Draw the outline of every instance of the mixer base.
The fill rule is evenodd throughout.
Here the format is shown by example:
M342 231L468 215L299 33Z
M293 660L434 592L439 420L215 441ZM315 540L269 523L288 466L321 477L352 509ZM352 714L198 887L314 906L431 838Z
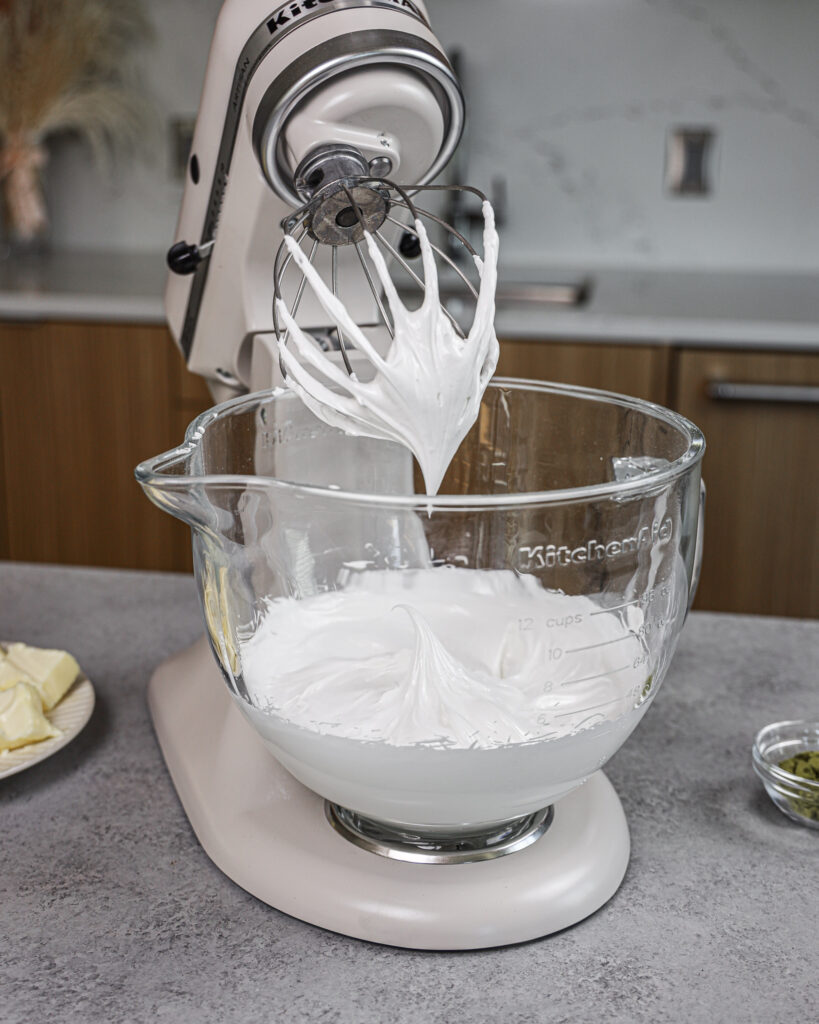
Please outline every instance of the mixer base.
M413 949L461 950L499 946L538 938L577 923L604 905L616 892L625 874L630 848L627 824L618 796L602 771L556 804L549 830L537 841L515 853L487 861L458 864L415 864L376 855L344 839L328 822L322 799L296 781L272 756L233 703L204 638L159 667L149 683L148 702L162 752L186 814L207 855L233 881L265 903L306 922L356 938Z

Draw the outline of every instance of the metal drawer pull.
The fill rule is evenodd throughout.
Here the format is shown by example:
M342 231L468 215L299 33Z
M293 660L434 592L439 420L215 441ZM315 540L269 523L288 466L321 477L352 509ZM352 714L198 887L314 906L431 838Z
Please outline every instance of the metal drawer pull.
M711 380L706 383L706 394L711 398L724 401L764 402L819 405L819 386L762 384L734 382L722 380Z

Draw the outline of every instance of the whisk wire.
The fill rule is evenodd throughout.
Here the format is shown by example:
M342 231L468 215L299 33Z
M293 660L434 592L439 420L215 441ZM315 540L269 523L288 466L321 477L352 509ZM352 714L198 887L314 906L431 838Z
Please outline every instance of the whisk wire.
M478 255L476 251L469 241L454 227L430 211L416 206L413 208L415 215L419 215L425 217L441 226L459 240L473 257ZM400 207L404 207L403 203L397 201L392 205Z
M478 291L468 277L463 271L453 260L434 243L428 239L431 249L438 255L454 270L469 290L473 298L477 299L478 295ZM386 219L391 223L400 226L404 226L400 222L389 216ZM406 265L402 260L402 265Z
M278 248L274 264L274 298L272 310L272 316L274 329L277 339L282 335L278 317L277 300L281 298L280 283L292 259L292 255L283 243ZM297 311L306 280L302 277L299 291L293 304L293 316ZM300 244L308 232L306 226L295 241ZM280 356L279 365L282 378L286 377L283 361ZM289 329L286 329L283 336L283 344L286 344L289 337ZM317 242L312 249L311 261L315 254ZM306 215L299 221L295 221L295 226L305 221Z
M426 287L425 283L421 277L414 271L410 265L380 231L377 231L374 236L380 241L382 245L420 288L425 291ZM452 325L457 334L464 340L466 336L457 320L444 304L441 309ZM471 282L468 282L473 293L477 298L477 294L472 287ZM393 220L392 223L400 223Z
M347 351L346 341L340 324L336 318L335 323L339 345L339 349L347 371L351 377L355 376ZM333 296L338 297L338 246L333 244L331 254L331 288Z
M380 294L376 287L366 261L360 242L355 242L354 246L365 277L378 308L383 321L389 333L391 338L394 337L394 328L390 318L387 312Z

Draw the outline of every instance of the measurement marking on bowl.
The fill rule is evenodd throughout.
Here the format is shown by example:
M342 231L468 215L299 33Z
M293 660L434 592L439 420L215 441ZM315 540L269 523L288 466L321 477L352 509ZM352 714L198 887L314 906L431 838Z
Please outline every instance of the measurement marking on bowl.
M637 605L646 601L647 595L653 592L649 592L646 595L620 605L609 607L590 613L591 617L602 614L607 614L613 611L619 610L626 607Z
M620 703L621 699L620 697L607 701L597 705L574 710L567 712L558 713L553 717L567 717L583 713L592 712L611 705Z
M619 637L598 643L585 645L565 650L567 654L581 652L613 644L637 635L636 633L630 632Z
M605 614L628 607L635 606L646 606L650 605L654 602L655 598L668 599L670 595L668 584L664 584L649 588L639 597L625 603L600 609L590 613L590 616Z
M609 670L599 673L578 679L572 679L560 684L560 688L577 684L601 678L605 678L633 667L631 663L615 670ZM592 707L584 710L594 710ZM614 703L615 701L606 703Z

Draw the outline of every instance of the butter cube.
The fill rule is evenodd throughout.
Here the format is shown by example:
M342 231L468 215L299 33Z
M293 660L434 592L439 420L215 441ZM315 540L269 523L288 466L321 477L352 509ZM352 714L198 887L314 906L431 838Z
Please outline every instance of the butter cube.
M4 655L0 655L0 692L15 686L19 682L24 681L33 684L31 677L20 669L14 666Z
M0 751L10 750L49 738L61 735L60 731L54 728L44 715L40 695L34 687L25 682L21 682L0 693Z
M44 710L50 710L58 702L71 686L79 673L79 666L73 656L64 651L34 648L21 643L11 643L7 650L7 659L13 667L25 673L30 678L29 682L36 688L40 695Z

